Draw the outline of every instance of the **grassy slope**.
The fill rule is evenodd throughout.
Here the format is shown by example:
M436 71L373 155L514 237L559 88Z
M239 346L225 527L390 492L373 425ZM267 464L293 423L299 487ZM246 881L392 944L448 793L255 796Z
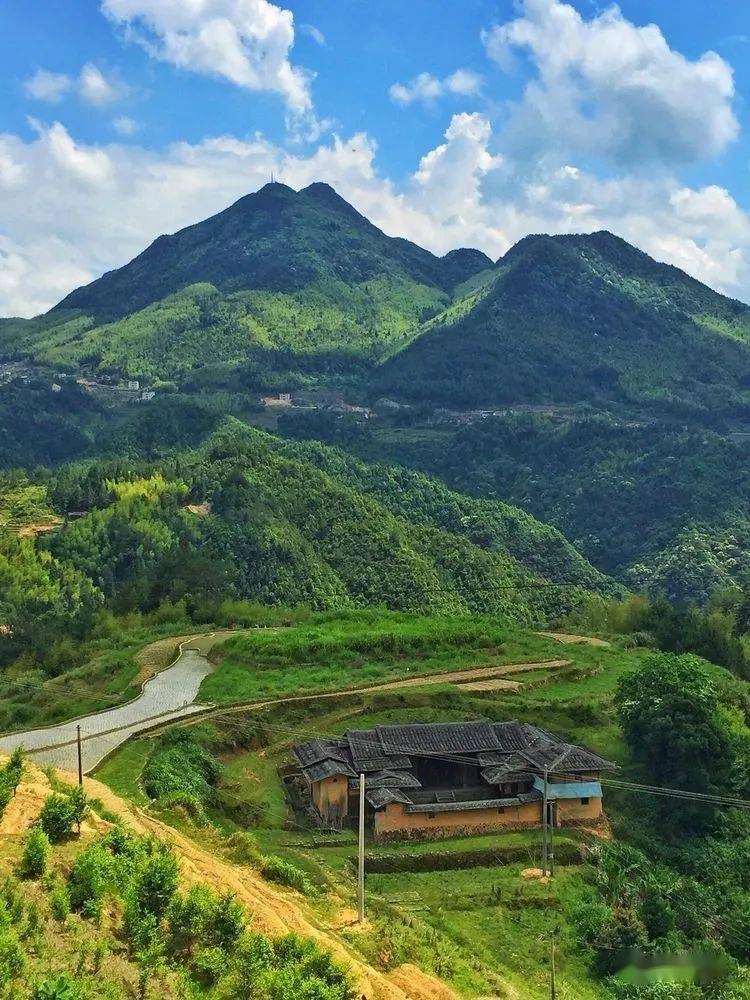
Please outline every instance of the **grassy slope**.
M254 699L366 686L472 666L484 666L561 658L561 646L554 640L515 629L490 618L441 618L381 612L359 612L347 617L333 616L317 625L296 627L277 633L245 632L228 639L214 652L219 658L219 668L204 680L200 698L217 704ZM571 659L587 664L592 658L575 646Z
M261 713L262 750L241 745L220 752L225 766L213 819L228 833L237 828L231 817L243 801L257 818L252 831L262 851L283 855L320 883L341 886L353 901L354 887L351 864L356 844L349 832L335 838L292 825L276 768L287 761L291 743L308 735L341 733L347 728L410 720L435 721L484 717L521 719L540 724L626 763L624 750L610 703L617 678L647 653L566 645L531 634L505 629L486 621L419 620L410 616L389 616L378 625L353 627L348 619L261 636L250 632L231 641L228 655L203 688L213 698L253 697L261 690L297 692L310 680L344 684L366 677L387 677L509 659L566 657L574 661L575 670L551 677L529 675L527 687L519 692L468 692L456 687L414 688L365 696L346 695L337 701L283 706ZM585 892L584 869L566 865L550 888L520 879L520 869L539 861L538 834L517 832L491 837L459 838L440 844L447 852L525 846L529 861L417 875L409 872L409 858L420 846L406 843L385 850L403 854L402 873L370 876L367 887L374 927L365 935L351 934L351 942L374 961L413 961L442 975L469 997L498 993L500 981L514 985L521 1000L543 1000L547 995L547 948L539 939L565 920L569 907ZM565 929L558 941L561 989L583 1000L597 1000L602 994ZM125 793L137 793L137 770L151 741L140 740L113 755L97 776ZM257 737L256 715L228 716L239 733L242 720ZM611 799L614 822L620 808L628 810Z

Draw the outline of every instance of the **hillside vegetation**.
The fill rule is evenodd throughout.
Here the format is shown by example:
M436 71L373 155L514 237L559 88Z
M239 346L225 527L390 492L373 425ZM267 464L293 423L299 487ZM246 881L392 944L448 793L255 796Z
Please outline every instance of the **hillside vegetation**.
M750 360L750 308L717 294L675 268L658 263L614 235L604 232L585 236L529 236L517 244L498 263L497 276L485 294L475 296L469 309L448 308L444 315L426 324L421 335L383 365L374 382L378 389L408 398L458 406L491 406L505 403L596 402L603 404L632 402L658 410L693 412L738 409L749 404L747 373Z
M9 320L0 327L0 347L45 363L74 367L80 365L144 377L175 377L222 359L228 365L253 359L270 368L309 366L344 368L357 361L377 359L405 341L422 321L449 305L455 288L492 263L479 251L457 250L440 259L405 240L387 237L324 184L313 184L298 193L282 184L270 184L213 217L170 236L162 236L129 264L72 293L47 315L27 324Z

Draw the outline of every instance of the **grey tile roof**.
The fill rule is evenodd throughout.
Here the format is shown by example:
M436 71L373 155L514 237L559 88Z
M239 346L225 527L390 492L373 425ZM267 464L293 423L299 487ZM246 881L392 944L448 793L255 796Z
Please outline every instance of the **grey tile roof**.
M308 781L312 782L316 782L335 775L342 775L351 778L355 773L349 765L337 760L326 760L314 764L308 767L302 768L304 774Z
M458 762L475 761L486 784L484 790L491 794L493 787L509 781L527 781L542 773L546 765L553 774L559 775L601 771L615 766L586 748L567 743L544 729L525 723L482 720L470 722L379 726L372 729L350 730L340 739L314 739L295 746L293 752L307 780L314 782L338 773L356 780L360 772L366 773L366 793L380 789L422 789L414 771L413 757L455 758ZM454 805L467 789L457 789ZM358 780L350 782L351 789L358 788Z
M365 789L380 787L422 788L421 783L413 774L403 771L382 770L371 774L367 774L365 780ZM350 783L350 788L355 789L359 789L359 778L357 775Z
M359 767L361 761L383 755L383 749L377 729L369 730L348 730L344 737L353 763L355 768Z
M399 802L405 804L411 804L411 800L407 794L402 792L397 789L385 788L378 788L366 793L366 799L374 809L379 809L392 802Z
M313 739L294 746L293 752L300 765L304 768L327 759L349 762L349 757L347 753L347 747L344 741L329 739Z
M384 750L391 753L448 754L471 754L500 748L500 743L489 719L460 723L421 724L398 726L378 726L378 731Z
M375 757L357 759L357 765L359 770L365 773L385 769L402 769L412 767L412 762L410 758L404 755L395 755L383 755Z

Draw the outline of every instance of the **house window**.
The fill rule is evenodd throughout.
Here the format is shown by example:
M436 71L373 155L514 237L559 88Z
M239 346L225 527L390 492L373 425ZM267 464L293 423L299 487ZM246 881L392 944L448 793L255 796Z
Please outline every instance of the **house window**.
M588 797L585 797L581 798L581 804L584 805L588 805L589 803L589 799Z
M499 807L498 809L498 813L500 814L504 814L505 812L505 807Z
M429 819L434 819L436 816L436 814L434 813L429 813L428 816Z
M336 777L335 776L332 780L332 783L336 783L338 782L338 778Z

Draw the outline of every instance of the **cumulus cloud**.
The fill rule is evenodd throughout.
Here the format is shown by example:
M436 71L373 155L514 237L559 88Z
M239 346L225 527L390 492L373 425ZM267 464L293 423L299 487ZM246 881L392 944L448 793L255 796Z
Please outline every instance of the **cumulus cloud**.
M559 0L523 0L520 16L482 34L487 54L506 71L512 70L515 58L526 55L538 72L526 88L524 97L509 125L519 147L527 146L530 154L558 145L575 152L601 154L620 164L631 165L652 162L674 165L721 153L738 134L738 122L732 109L734 85L732 67L715 52L707 52L693 61L670 48L659 27L653 24L639 27L629 22L615 5L587 21L574 7Z
M112 120L112 126L118 135L126 138L132 136L138 131L139 125L137 121L131 117L127 116L119 116Z
M427 72L420 73L406 84L396 83L389 88L389 95L393 101L402 105L407 105L418 102L429 103L447 95L468 96L474 95L480 90L482 81L479 75L469 69L459 69L447 77L440 79Z
M120 95L120 88L113 82L107 79L101 71L94 65L89 63L82 68L78 83L78 92L84 101L95 106L105 106L117 100Z
M33 99L56 104L73 87L73 80L66 74L56 73L40 68L29 78L24 82L24 89L27 95Z
M521 175L507 159L493 152L493 129L486 115L463 113L452 117L442 141L423 155L407 182L398 186L377 170L377 145L370 135L333 136L306 154L279 147L261 136L218 136L193 144L184 142L156 151L133 145L89 146L78 141L60 124L40 125L30 142L13 135L0 135L0 315L31 315L53 304L72 288L128 261L160 233L171 232L216 212L274 177L297 188L319 180L329 181L356 208L392 236L404 236L440 254L458 246L477 246L496 258L528 232L586 232L606 227L662 260L672 262L715 287L745 299L750 299L750 218L722 187L691 188L662 172L655 178L628 176L600 179L573 163L551 166L542 163L533 174Z
M271 91L281 94L290 109L300 113L309 111L312 103L309 90L310 74L290 62L290 54L294 41L293 13L266 0L102 0L102 11L115 23L126 27L153 56L181 68L224 78L241 87L254 91Z
M116 77L108 78L94 63L87 63L82 68L77 77L51 72L45 69L38 69L24 84L25 93L32 99L49 103L57 103L67 94L75 92L81 100L93 106L103 107L116 101L127 94L127 87Z

